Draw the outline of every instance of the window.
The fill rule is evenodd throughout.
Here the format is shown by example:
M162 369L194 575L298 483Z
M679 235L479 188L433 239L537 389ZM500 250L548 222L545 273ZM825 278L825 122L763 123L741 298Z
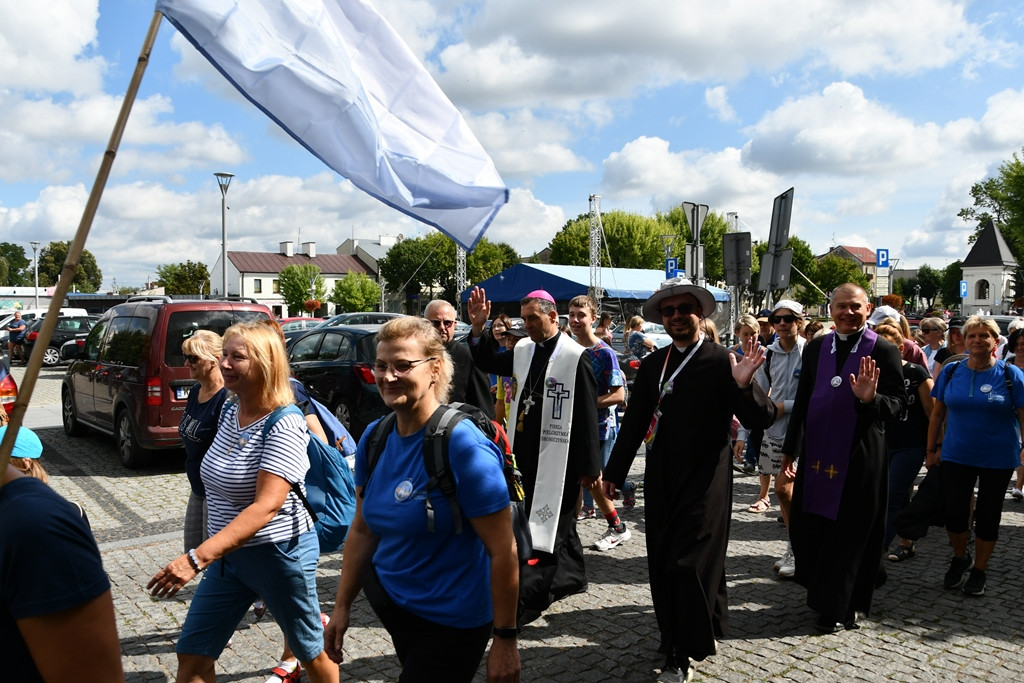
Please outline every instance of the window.
M266 314L258 311L236 310L186 310L173 312L168 318L164 346L164 361L167 365L179 367L184 365L184 359L181 347L182 343L200 329L210 330L221 336L234 323L267 318Z
M103 361L109 364L136 367L142 364L146 358L149 348L149 319L136 317L116 317L111 320L110 331L102 347L100 354Z
M976 288L976 300L988 300L990 295L990 286L988 281L984 279L977 281Z
M99 349L105 333L108 324L106 320L97 324L94 328L91 334L87 337L80 355L81 359L92 360L96 360L99 355Z
M253 278L253 293L262 293L262 278Z
M272 282L272 293L277 294L281 293L280 292L280 287L279 280L277 279L273 279Z
M322 334L311 334L302 337L295 342L291 350L289 357L289 362L301 362L315 360L317 355L317 348L324 335Z
M324 341L320 348L317 356L318 360L322 360L331 361L336 359L343 360L348 358L351 345L351 339L348 334L336 333L329 333L325 335Z

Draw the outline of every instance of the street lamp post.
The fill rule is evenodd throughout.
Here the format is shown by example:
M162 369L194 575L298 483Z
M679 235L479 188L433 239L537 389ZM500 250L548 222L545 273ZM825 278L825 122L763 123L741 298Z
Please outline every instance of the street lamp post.
M33 241L30 244L33 250L34 274L34 307L38 309L39 308L38 293L38 288L39 284L38 279L38 249L41 242Z
M228 283L226 249L226 195L230 184L234 174L223 172L218 172L214 174L217 180L222 196L222 251L221 255L222 273L222 296L226 297L228 293L227 287Z

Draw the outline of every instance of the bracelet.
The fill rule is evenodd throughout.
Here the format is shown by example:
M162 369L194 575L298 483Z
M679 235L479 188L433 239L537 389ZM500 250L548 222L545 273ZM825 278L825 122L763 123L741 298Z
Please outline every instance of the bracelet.
M493 627L493 635L498 638L509 639L516 639L518 635L518 629L513 627L509 628L505 628Z
M196 572L201 572L205 569L201 566L195 553L195 549L190 549L187 554L189 560Z

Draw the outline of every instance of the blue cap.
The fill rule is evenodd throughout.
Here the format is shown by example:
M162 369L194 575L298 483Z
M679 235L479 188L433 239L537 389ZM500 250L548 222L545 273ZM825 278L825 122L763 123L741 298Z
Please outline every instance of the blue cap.
M43 449L42 443L36 434L26 427L20 427L18 432L14 447L10 457L25 458L39 458L42 453ZM7 425L0 427L0 440L2 440L7 430Z

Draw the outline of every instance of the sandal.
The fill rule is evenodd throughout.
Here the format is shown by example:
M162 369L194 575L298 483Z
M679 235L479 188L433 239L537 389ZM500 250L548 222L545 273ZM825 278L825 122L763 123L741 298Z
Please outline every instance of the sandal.
M749 507L747 511L751 513L762 513L768 511L771 506L770 499L766 497L757 500L754 504Z
M900 562L911 558L916 555L916 551L913 546L906 546L901 544L888 554L888 560L895 562Z

